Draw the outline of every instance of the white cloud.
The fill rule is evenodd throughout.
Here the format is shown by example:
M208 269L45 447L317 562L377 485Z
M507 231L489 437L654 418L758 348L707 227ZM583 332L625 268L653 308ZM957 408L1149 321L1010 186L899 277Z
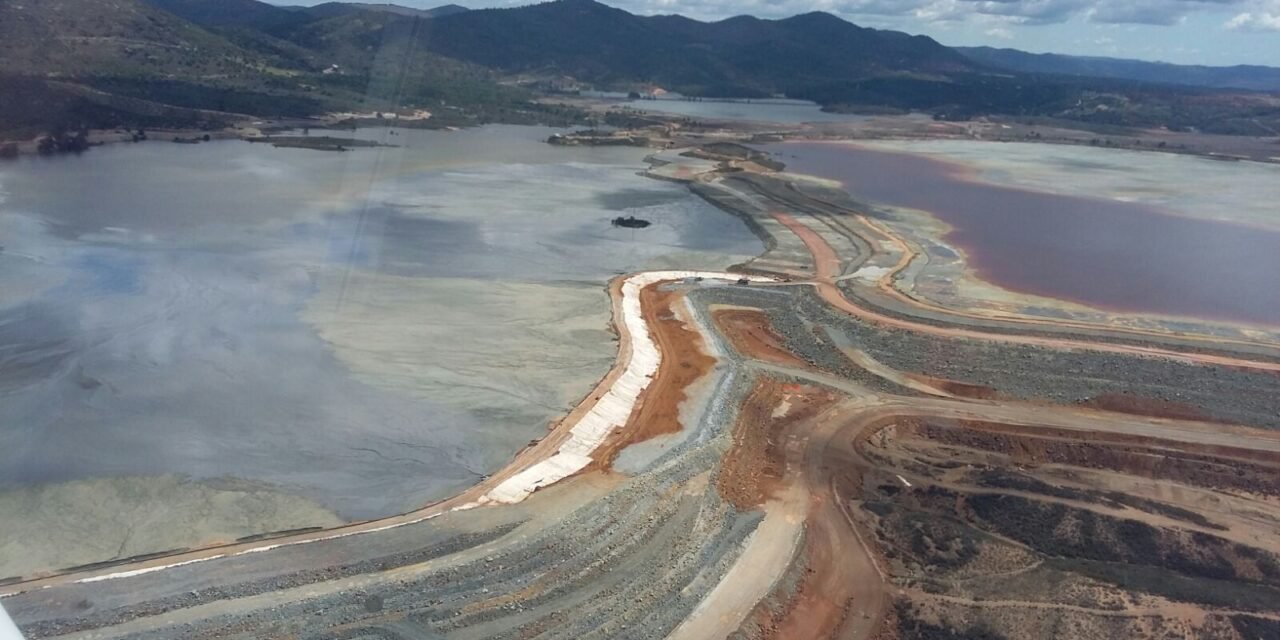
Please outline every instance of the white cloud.
M1273 12L1244 12L1237 15L1226 22L1225 27L1229 30L1267 32L1265 31L1280 32L1280 11Z
M1012 32L1010 29L1003 27L993 27L984 32L987 36L998 39L1009 40L1014 37Z
M1008 24L1038 25L1059 24L1078 18L1101 24L1128 24L1169 25L1180 24L1190 13L1248 7L1250 0L605 0L610 4L641 14L678 13L701 19L718 19L741 14L749 14L767 18L776 18L814 11L824 11L856 20L861 16L913 18L925 22L938 24L992 18L1005 19ZM1232 28L1274 28L1280 14L1278 6L1275 11L1242 13L1231 21L1239 25Z
M1064 22L1088 8L1091 0L966 0L972 11L981 14L1011 18L1022 24L1048 24Z

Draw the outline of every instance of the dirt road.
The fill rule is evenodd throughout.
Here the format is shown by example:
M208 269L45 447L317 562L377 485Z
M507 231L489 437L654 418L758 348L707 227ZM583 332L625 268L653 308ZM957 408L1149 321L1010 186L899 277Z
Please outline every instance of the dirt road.
M1280 372L1280 363L1263 362L1210 354L1188 353L1156 348L1024 335L999 334L958 327L942 327L889 316L859 306L845 296L835 283L842 269L842 262L828 243L820 235L785 212L775 211L773 216L801 239L813 254L818 273L811 283L816 287L824 301L839 309L866 321L913 331L946 337L985 340L1038 346L1056 349L1080 350L1164 358L1187 363L1210 364L1276 372Z
M974 454L973 462L926 464L931 445L945 456L988 435L1092 447L1143 448L1144 460L1177 457L1240 477L1270 468L1280 452L1280 431L998 397L962 398L910 371L895 369L850 345L823 340L825 320L811 321L785 287L814 287L822 301L862 322L949 340L1014 344L1136 358L1279 372L1280 363L1078 338L993 333L971 326L940 326L880 313L848 298L836 284L846 264L824 237L788 211L774 210L771 217L797 237L812 255L815 277L792 283L736 282L738 275L676 272L633 274L610 284L620 351L614 368L575 409L498 473L454 498L401 516L10 582L0 589L28 632L38 637L151 639L218 635L229 638L566 638L849 638L894 637L898 604L927 600L930 595L896 588L907 562L886 555L889 520L873 520L862 503L870 490L903 497L914 487L997 466L995 448ZM867 453L868 438L913 421L965 425L967 440L929 444L920 437L892 453ZM567 447L586 462L511 493L519 499L494 500L494 490L564 454ZM1092 615L1087 605L990 600L981 606ZM943 550L950 562L965 548L940 535L913 539L922 552ZM1042 561L990 572L1004 581L1023 578L1049 564ZM612 468L614 458L642 447L652 446L647 462ZM1051 496L1055 508L1080 507L1079 487ZM1187 516L1189 502L1143 521L1169 524ZM934 605L979 607L974 597L934 598ZM697 302L715 292L756 306ZM1095 508L1095 517L1126 512L1119 503ZM575 429L592 420L609 428L585 435ZM1017 546L1007 532L982 538ZM1141 610L1156 616L1172 609L1158 603ZM833 352L845 369L820 365ZM1216 497L1215 507L1252 496ZM1195 530L1207 535L1217 523L1205 520ZM935 503L958 504L959 500L940 493ZM886 499L878 507L887 514L897 505ZM838 317L809 296L804 302ZM1218 615L1240 615L1242 610L1223 607Z

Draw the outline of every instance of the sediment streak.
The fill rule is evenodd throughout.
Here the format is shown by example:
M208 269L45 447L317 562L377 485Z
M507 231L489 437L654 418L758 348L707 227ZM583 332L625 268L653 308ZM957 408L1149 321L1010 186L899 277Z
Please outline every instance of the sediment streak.
M737 281L745 276L720 272L688 271L654 271L631 275L622 283L621 318L616 324L623 335L622 346L629 351L618 356L626 362L625 369L605 393L597 399L592 407L570 430L569 438L554 455L531 466L503 482L482 497L480 503L514 504L522 501L539 488L555 483L584 469L594 461L592 455L609 436L626 425L637 405L642 394L649 386L661 363L661 353L643 318L640 295L644 288L661 282L698 278L705 280ZM772 282L773 278L746 276L749 281Z

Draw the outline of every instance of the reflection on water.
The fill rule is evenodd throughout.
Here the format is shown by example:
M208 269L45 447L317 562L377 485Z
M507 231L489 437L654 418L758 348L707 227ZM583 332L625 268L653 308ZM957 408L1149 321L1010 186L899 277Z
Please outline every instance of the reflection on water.
M675 264L714 267L758 250L758 241L736 221L689 195L682 187L636 177L643 149L567 149L541 144L549 129L490 127L463 132L361 131L400 146L336 154L224 141L194 146L153 143L103 147L81 157L26 159L0 168L0 488L101 476L180 474L250 478L307 495L351 518L385 515L441 497L494 470L592 385L613 360L604 282L618 272ZM613 229L608 223L621 210L656 222L642 233Z
M1269 325L1280 325L1280 288L1274 284L1280 269L1280 232L1240 225L1170 215L1152 206L1106 199L1066 196L994 185L968 179L960 166L916 155L872 150L855 146L817 143L789 143L766 148L781 155L789 170L840 180L859 198L873 203L928 211L953 227L947 240L967 251L971 264L984 279L1013 290L1082 302L1104 309L1177 315Z

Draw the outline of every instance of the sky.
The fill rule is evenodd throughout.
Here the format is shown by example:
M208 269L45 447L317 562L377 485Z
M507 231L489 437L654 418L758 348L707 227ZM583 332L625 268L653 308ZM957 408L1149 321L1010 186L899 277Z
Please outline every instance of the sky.
M826 11L861 25L928 35L947 45L984 45L1032 51L1131 58L1208 65L1253 64L1280 66L1280 0L603 0L608 4L642 15L676 13L703 20L716 20L742 14L774 19L811 11ZM401 5L428 8L451 2L474 8L531 5L535 0L392 0ZM280 4L298 4L297 0L275 0ZM320 0L301 3L318 4Z

